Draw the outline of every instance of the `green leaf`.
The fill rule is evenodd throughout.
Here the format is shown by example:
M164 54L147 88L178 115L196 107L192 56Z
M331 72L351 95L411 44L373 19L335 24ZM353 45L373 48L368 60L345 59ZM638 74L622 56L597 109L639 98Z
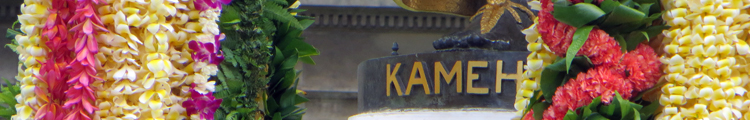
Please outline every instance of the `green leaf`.
M613 26L622 24L629 23L639 22L646 18L646 14L636 9L627 6L622 4L618 6L614 7L614 8L611 13L608 14L606 20L605 19L603 23L600 24L603 26Z
M222 23L231 24L235 24L241 22L239 14L234 6L228 5L224 5L224 7L222 9L222 13L219 19Z
M558 58L554 63L549 65L545 67L545 69L548 68L555 71L560 72L566 71L566 67L565 64L566 60L564 59L560 59Z
M4 78L2 78L8 86L9 91L13 94L15 95L20 94L20 87L17 83L16 85L12 85L9 83L11 83L8 79Z
M0 116L9 116L7 117L14 115L16 112L14 110L6 109L0 109Z
M268 88L271 90L275 90L279 92L283 91L287 91L288 88L294 83L297 78L293 70L285 70L285 72L278 72L281 73L287 73L282 75L285 77L283 77L277 81L272 80L271 82L275 82L275 84L271 84L272 87ZM273 92L274 94L276 93L274 92ZM284 103L279 103L282 104Z
M562 72L556 71L553 70L549 68L545 68L542 72L541 74L540 83L540 88L541 92L546 99L551 99L557 89L557 87L561 86L563 81L566 74Z
M626 40L628 47L627 45L627 50L630 51L634 50L640 43L647 39L647 34L645 37L642 33L644 32L642 31L633 31L635 32L631 32L625 39L625 42Z
M540 92L542 91L538 90L535 90L531 98L530 99L528 104L526 105L522 115L526 115L528 112L528 111L532 109L532 105L533 106L537 103L541 101L541 96ZM523 117L527 117L528 116L523 116L521 119L523 120Z
M276 112L272 118L272 120L282 120L282 117L280 112Z
M573 58L575 57L577 53L584 44L587 39L588 39L590 31L592 30L594 26L585 26L577 29L574 34L572 39L573 39L571 44L567 51L565 59L566 61L566 68L569 70L572 63Z
M296 95L296 98L294 99L295 101L295 105L301 104L310 100L300 95Z
M609 120L609 119L601 115L602 114L593 113L592 115L587 117L586 120Z
M295 99L297 94L296 93L296 89L286 89L282 94L280 99L280 107L282 108L291 107L289 106L293 106L297 105L294 103L296 102ZM285 113L281 113L284 114L285 116ZM291 112L290 110L289 112Z
M632 111L635 113L632 115L634 118L633 120L641 120L641 116L639 115L641 115L637 109L633 108L632 107Z
M584 72L590 68L594 67L594 66L590 59L586 56L577 56L579 57L574 57L572 63L574 65L580 67L582 71L580 72ZM577 76L577 72L573 72L571 73L575 73L571 75L573 76Z
M640 108L640 112L644 118L646 118L650 116L657 111L657 110L660 106L661 105L657 102L654 102L650 103L650 104L646 106L641 109Z
M650 13L650 9L653 4L654 6L654 3L643 3L642 5L641 3L638 10L643 13L645 13L645 15L649 15L647 14Z
M1 102L5 103L15 103L15 100L13 95L0 95L0 98ZM7 104L9 105L11 104ZM16 104L12 104L14 105Z
M611 104L610 105L602 106L597 110L599 110L598 113L601 114L606 115L610 115L610 116L615 114L616 109L619 109L618 106Z
M280 67L282 69L293 69L296 65L297 61L299 57L298 57L297 53L293 53L293 54L289 56L290 57L284 60L284 61Z
M616 7L620 5L620 3L618 1L614 0L604 0L600 5L600 9L607 14L611 13L615 8Z
M266 108L266 112L273 113L271 112L276 112L279 108L279 104L275 101L273 97L268 97L265 104Z
M633 0L620 0L620 2L621 4L626 6L629 7L633 7L637 6L637 3L632 1Z
M273 47L275 48L275 52L272 64L276 65L280 64L285 60L284 57L283 52L277 47Z
M299 61L303 61L302 62L307 64L314 65L316 64L312 58L310 57L312 56L303 56L305 57L301 57L300 56Z
M271 19L282 22L283 23L288 23L291 27L299 29L303 29L303 27L299 22L293 15L283 8L277 4L272 2L265 2L264 5L263 15L266 16Z
M565 0L557 0L554 5L554 10L552 13L555 19L561 22L578 28L588 24L600 18L605 15L605 12L600 9L596 5L588 3L579 3L572 6L568 6L570 3Z
M596 108L601 102L601 96L600 96L596 97L596 98L592 100L592 102L588 105L586 106L590 109L596 109Z
M621 95L617 92L615 92L615 98L612 103L616 103L614 104L619 105L620 111L621 119L625 119L630 113L632 108L629 103L631 101L629 101L622 99Z
M578 116L574 111L570 110L568 110L568 111L564 117L563 120L578 120Z
M540 102L542 103L535 104L532 108L534 111L534 115L533 115L535 119L536 120L542 120L544 111L550 106L550 104L545 102Z
M644 31L639 32L644 35L643 36L646 38L647 43L648 42L650 42L650 39L649 34Z
M6 35L5 37L9 39L15 39L15 36L18 35L23 35L23 33L19 31L17 31L13 29L9 28L8 30L7 28Z
M299 40L295 40L291 45L290 43L291 47L289 48L294 47L291 49L295 48L298 50L298 54L300 57L304 57L309 56L319 55L320 53L316 48L309 44L303 41Z
M303 28L301 29L306 29L310 26L315 22L314 20L306 19L305 20L301 20L299 21Z
M297 109L293 112L284 117L285 120L301 120L302 115L305 113L306 109L307 108L300 108L302 109Z
M586 118L592 114L592 110L590 108L586 107L583 108L583 114L582 112L581 117L585 119Z
M290 12L295 12L299 13L300 12L304 12L308 10L302 9L292 9L290 8L289 12L292 13Z
M268 0L268 2L273 2L280 5L284 6L288 6L290 4L285 0Z
M648 34L648 38L651 38L656 37L656 36L661 34L663 30L669 29L670 27L668 26L660 25L658 26L650 26L644 29L643 31L644 31Z
M635 109L639 110L643 108L643 106L637 103L636 103L629 101L628 100L628 104L630 104L630 107Z
M617 42L618 42L622 52L625 53L627 52L627 47L628 45L623 36L618 34L614 34L613 36Z

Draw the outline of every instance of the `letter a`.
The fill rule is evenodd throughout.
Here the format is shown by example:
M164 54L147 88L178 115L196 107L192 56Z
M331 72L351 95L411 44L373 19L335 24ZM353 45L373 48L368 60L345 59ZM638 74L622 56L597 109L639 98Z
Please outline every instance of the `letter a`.
M427 95L431 94L429 86L427 82L423 67L422 62L415 62L413 68L411 72L410 78L408 84L405 95L410 95L411 90L414 85L421 84L424 90ZM416 77L416 73L419 72L420 77L418 78Z

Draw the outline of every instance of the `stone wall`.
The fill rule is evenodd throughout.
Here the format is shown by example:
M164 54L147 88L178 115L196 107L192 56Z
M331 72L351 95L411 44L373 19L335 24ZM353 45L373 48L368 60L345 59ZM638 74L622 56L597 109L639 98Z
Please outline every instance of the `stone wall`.
M329 6L358 6L363 7L361 6L378 7L397 7L396 3L391 0L301 0L301 3L305 5Z
M0 59L0 77L8 79L12 82L16 81L14 78L17 73L18 61L18 55L9 48L5 47L5 45L11 42L10 40L5 38L6 33L6 29L11 27L13 23L17 19L17 15L20 14L20 6L23 0L2 0L0 3L0 56L3 56ZM0 83L5 84L4 80L0 80Z
M300 14L316 17L316 22L307 30L303 34L307 41L320 50L321 55L312 57L317 65L301 65L297 67L303 71L299 85L300 89L305 90L310 101L304 104L307 109L307 113L303 118L307 120L344 120L357 113L357 97L358 91L357 68L360 63L369 59L390 56L393 43L397 42L399 46L398 54L409 54L429 52L433 52L432 41L437 40L445 34L462 29L467 23L467 19L457 17L427 13L417 13L404 10L400 8L343 7L302 6L309 11Z

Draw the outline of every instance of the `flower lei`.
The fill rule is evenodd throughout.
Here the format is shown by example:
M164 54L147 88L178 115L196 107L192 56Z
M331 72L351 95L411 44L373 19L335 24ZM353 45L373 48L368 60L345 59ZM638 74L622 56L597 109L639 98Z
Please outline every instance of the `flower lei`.
M658 1L624 2L605 0L543 0L529 2L533 9L540 10L539 17L531 27L522 32L527 35L528 49L533 52L528 57L527 73L523 76L529 79L522 81L516 105L524 119L574 119L595 117L625 119L632 119L636 116L649 117L653 112L642 114L634 114L640 111L648 111L656 108L659 104L648 104L644 106L628 101L634 97L640 97L635 94L647 91L656 84L661 75L660 68L661 64L654 50L642 42L659 34L665 27L651 24L661 16L660 6L651 6ZM645 9L632 9L635 5ZM621 19L625 17L638 19ZM551 53L557 56L548 55Z
M43 38L39 28L46 23L46 16L49 16L48 8L50 8L49 4L45 4L41 1L35 0L28 0L21 7L22 14L18 16L21 27L21 31L26 35L18 35L15 37L18 45L15 49L19 52L19 61L18 74L16 78L19 82L22 93L16 96L17 101L16 108L17 114L12 116L12 119L31 119L36 114L36 110L41 107L37 99L43 99L38 97L36 91L41 90L42 89L37 89L37 85L35 81L40 81L36 76L40 76L41 63L47 62L47 53L48 49L44 43L46 43L46 39L41 39Z
M215 75L218 70L215 64L221 63L222 57L218 42L224 37L219 32L217 23L221 4L227 4L231 0L190 0L174 1L170 0L132 1L68 0L27 0L22 7L23 14L18 16L22 33L15 36L19 58L22 62L19 66L19 74L16 78L21 83L21 93L16 98L18 102L15 109L19 112L11 119L183 119L187 118L198 119L211 119L218 105L201 108L182 104L212 98L213 81L208 81L210 75ZM215 103L221 103L221 99L208 99ZM199 113L200 117L188 117Z

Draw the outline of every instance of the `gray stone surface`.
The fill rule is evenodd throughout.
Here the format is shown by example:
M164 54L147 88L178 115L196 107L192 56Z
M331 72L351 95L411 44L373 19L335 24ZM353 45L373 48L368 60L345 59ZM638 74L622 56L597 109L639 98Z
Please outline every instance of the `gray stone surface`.
M9 48L5 47L5 44L7 44L11 42L10 40L5 38L6 30L5 32L6 29L11 27L13 21L7 20L0 20L0 47L0 57L0 70L0 77L8 79L12 82L13 82L17 81L13 78L15 77L17 73L18 59L18 55L15 53ZM0 83L4 83L4 80L0 80L1 81Z
M357 98L358 93L357 70L358 63L369 59L390 56L392 43L397 41L400 47L398 54L410 54L434 51L431 43L444 35L462 29L469 21L463 18L427 13L419 13L411 12L398 8L337 7L302 6L303 9L308 9L308 11L300 14L311 15L317 18L316 23L303 33L307 42L313 45L320 51L321 55L311 57L316 61L317 65L299 64L297 68L303 70L300 80L299 88L308 92L306 96L311 100L303 105L308 110L303 118L307 120L343 120L350 116L357 114Z
M302 70L302 76L299 84L299 88L305 90L344 91L357 91L356 71L359 63L366 60L390 55L393 42L398 42L400 48L398 53L403 54L409 54L435 51L432 47L431 42L447 32L428 32L406 31L374 31L358 29L348 29L342 28L340 29L309 29L303 35L307 41L320 50L321 55L312 57L315 61L317 65L303 65Z
M391 0L301 0L301 3L306 5L310 5L331 6L359 6L378 7L398 7L396 3Z

